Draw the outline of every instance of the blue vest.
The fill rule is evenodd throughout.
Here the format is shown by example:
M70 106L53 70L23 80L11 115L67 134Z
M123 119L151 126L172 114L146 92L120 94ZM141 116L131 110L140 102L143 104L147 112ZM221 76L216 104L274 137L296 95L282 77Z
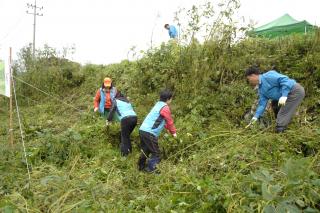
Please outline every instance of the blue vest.
M165 106L168 105L164 102L160 101L155 104L155 105L144 120L139 130L141 130L152 134L156 136L158 138L165 125L165 121L163 117L160 114L161 109Z
M126 117L131 116L136 116L136 113L135 113L131 104L121 100L115 99L117 106L117 113L120 120L121 120Z
M104 114L105 103L106 101L106 96L102 88L100 88L100 96L99 111L102 114ZM110 90L110 94L111 102L113 102L115 98L117 91L115 87L112 87L111 92Z

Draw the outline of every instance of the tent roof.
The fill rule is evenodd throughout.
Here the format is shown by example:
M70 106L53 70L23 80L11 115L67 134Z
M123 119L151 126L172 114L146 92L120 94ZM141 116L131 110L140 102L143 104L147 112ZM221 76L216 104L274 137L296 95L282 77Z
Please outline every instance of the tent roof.
M298 21L293 18L288 14L286 14L267 24L263 25L248 32L247 35L251 37L259 37L274 38L280 36L284 36L292 34L298 34L305 33L303 34L314 32L317 28L318 27L312 25L306 21L305 20L301 21Z
M288 14L285 14L279 18L269 23L254 29L255 32L257 32L270 29L276 27L291 25L303 22L307 24L307 25L311 25L307 22L305 21L298 21L293 18Z

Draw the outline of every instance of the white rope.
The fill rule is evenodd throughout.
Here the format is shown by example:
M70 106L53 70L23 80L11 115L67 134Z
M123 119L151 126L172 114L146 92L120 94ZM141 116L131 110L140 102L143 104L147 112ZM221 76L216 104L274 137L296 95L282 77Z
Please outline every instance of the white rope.
M15 85L13 78L13 75L11 75L14 93L15 101L16 105L17 115L19 123L19 125L21 137L23 147L24 155L27 167L28 174L29 184L31 183L31 178L29 164L27 158L26 150L25 145L23 133L22 128L20 116L18 104L17 99Z
M69 104L61 100L60 99L59 97L52 95L32 85L26 82L21 79L20 79L15 76L13 76L14 78L23 83L45 94L46 94L46 95L51 97L68 106L76 110L80 113L81 113L81 110L77 108L72 105Z

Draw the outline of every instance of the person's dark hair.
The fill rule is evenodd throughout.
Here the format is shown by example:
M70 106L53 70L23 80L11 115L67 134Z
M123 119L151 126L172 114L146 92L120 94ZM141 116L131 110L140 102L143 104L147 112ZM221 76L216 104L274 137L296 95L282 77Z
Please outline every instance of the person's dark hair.
M169 24L165 24L164 27L165 28L169 27Z
M125 95L119 91L118 91L115 97L116 99L129 103L129 101Z
M173 92L167 89L166 89L160 92L160 101L166 102L167 101L171 99L173 95Z
M245 77L249 76L253 74L259 75L260 73L260 71L258 67L256 66L252 66L248 68L245 73Z
M125 96L119 91L118 90L115 96L115 98L119 98Z

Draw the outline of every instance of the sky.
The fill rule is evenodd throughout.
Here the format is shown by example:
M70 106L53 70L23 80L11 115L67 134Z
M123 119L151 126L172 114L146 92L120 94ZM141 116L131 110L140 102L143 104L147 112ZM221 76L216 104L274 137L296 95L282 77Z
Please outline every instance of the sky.
M69 56L70 59L77 61L83 64L89 63L102 64L117 63L124 59L130 58L130 49L135 45L139 51L149 49L151 37L154 45L158 45L169 40L168 32L162 27L166 23L173 24L174 13L180 7L190 8L194 4L198 5L201 0L98 0L36 0L39 7L43 6L43 10L39 11L44 16L38 16L36 26L36 48L41 48L45 44L60 50L64 47L75 47L75 53ZM243 16L248 23L251 19L258 26L265 24L287 13L297 20L301 21L306 20L312 24L320 25L320 16L318 11L320 7L320 0L241 0L241 6L238 16ZM0 0L0 51L8 50L9 45L13 50L13 58L17 59L17 53L24 46L33 41L33 16L26 13L27 9L27 3L34 4L34 0Z

